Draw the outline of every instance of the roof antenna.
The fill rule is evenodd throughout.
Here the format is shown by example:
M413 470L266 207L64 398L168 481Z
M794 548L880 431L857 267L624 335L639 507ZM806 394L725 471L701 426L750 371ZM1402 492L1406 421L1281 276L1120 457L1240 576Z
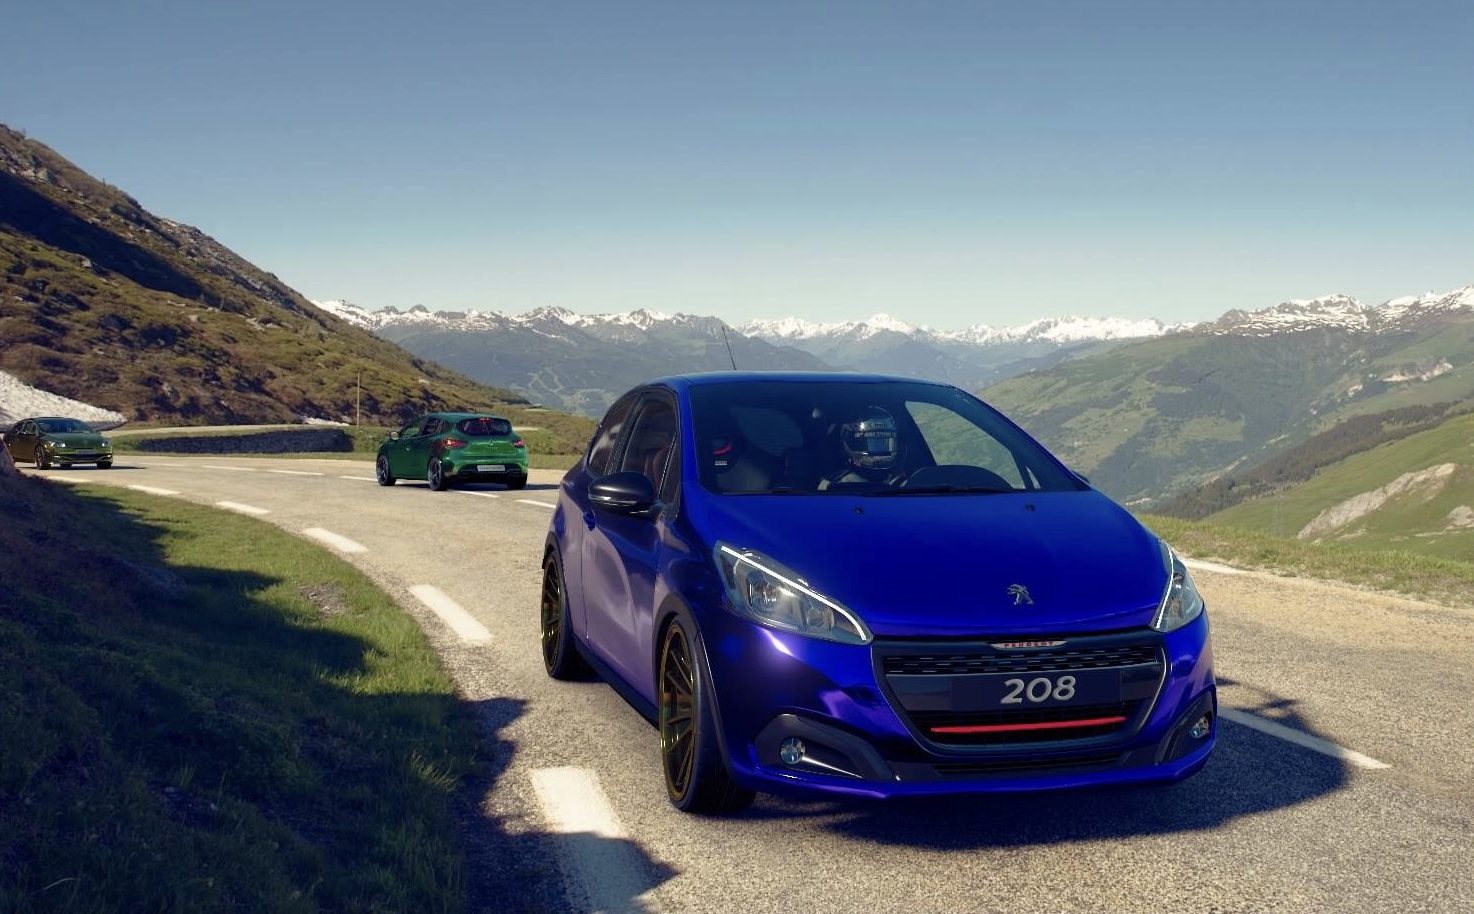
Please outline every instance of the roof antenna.
M730 343L728 338L726 325L723 323L721 327L722 334L733 370L736 372L737 368Z

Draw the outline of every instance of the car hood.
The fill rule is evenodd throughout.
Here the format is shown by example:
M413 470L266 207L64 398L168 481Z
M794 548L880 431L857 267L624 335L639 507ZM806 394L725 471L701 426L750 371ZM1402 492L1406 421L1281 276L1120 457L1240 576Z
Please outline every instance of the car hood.
M706 500L693 520L715 542L761 551L804 577L809 586L855 611L879 637L971 636L1102 631L1150 625L1168 579L1158 539L1116 503L1096 491L980 495L842 496L716 496ZM1026 588L1030 602L1014 595L1015 584Z
M94 432L75 432L73 433L46 433L43 439L49 442L63 443L70 447L100 447L104 441L103 436Z

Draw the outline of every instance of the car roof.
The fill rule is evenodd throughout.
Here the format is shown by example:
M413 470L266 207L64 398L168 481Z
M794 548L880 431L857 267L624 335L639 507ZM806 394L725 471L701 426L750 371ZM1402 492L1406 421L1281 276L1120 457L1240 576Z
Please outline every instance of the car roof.
M666 376L651 380L649 384L680 388L720 385L773 382L802 383L925 383L941 386L937 382L906 376L837 371L740 371L716 371Z
M459 412L432 412L425 415L457 421L472 418L489 418L510 422L507 418L487 413Z

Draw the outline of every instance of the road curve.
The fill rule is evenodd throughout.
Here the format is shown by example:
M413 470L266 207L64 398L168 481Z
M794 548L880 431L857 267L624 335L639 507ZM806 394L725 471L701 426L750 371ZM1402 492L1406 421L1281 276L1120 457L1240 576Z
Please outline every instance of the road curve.
M116 469L49 471L46 477L119 486L254 514L339 553L372 576L420 620L485 727L492 772L478 812L491 827L473 849L473 908L503 912L610 910L683 912L1172 911L1474 911L1474 703L1474 611L1384 596L1317 582L1211 570L1195 572L1210 605L1223 707L1239 712L1223 725L1218 752L1202 775L1172 788L877 804L761 798L748 813L728 821L678 815L664 800L653 729L604 685L553 683L542 673L537 634L539 562L558 473L534 470L528 489L514 493L492 486L438 494L412 482L382 490L363 461L121 456Z

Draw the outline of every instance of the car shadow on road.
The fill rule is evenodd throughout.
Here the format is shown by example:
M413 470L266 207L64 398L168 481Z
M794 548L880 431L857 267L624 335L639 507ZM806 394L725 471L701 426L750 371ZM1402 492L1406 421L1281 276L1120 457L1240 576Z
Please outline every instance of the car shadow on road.
M1240 818L1301 804L1346 787L1350 775L1344 762L1230 722L1221 721L1217 747L1207 766L1196 776L1168 787L1102 788L1041 793L976 795L869 802L861 801L819 802L763 800L746 815L751 819L820 817L834 832L871 842L948 850L1048 845L1063 841L1095 840L1215 829ZM1294 699L1265 693L1250 713L1262 713L1279 723L1318 736L1296 710Z

